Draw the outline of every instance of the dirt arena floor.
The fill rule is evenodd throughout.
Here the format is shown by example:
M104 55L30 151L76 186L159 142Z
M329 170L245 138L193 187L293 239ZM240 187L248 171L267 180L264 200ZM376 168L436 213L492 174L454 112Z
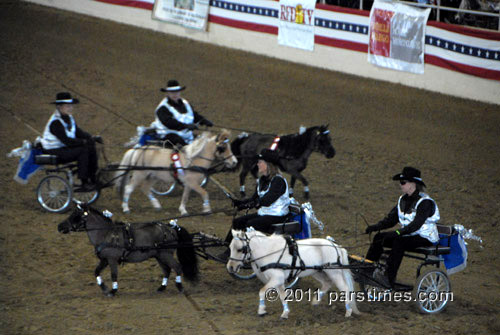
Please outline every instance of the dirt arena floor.
M500 245L500 150L500 107L294 64L204 44L84 16L14 1L1 1L0 6L0 137L3 159L0 169L0 334L348 334L500 334L500 274L497 256ZM96 285L93 273L97 260L85 233L59 234L55 226L68 215L43 212L35 198L35 188L45 173L39 172L25 187L12 180L18 160L4 157L12 149L21 145L23 140L34 140L54 110L50 103L58 91L70 91L82 101L74 113L80 127L103 136L108 157L117 162L125 151L123 145L135 132L136 125L148 125L163 94L158 90L172 77L188 87L183 95L216 125L280 134L295 133L300 126L329 124L337 155L330 160L314 153L305 174L310 181L311 201L318 217L326 224L326 233L350 248L350 253L365 254L368 241L360 214L373 224L383 217L396 202L400 188L390 178L408 164L421 169L430 194L438 202L443 224L462 224L483 238L484 250L474 241L470 241L468 268L451 277L454 300L444 312L433 316L417 314L412 302L358 302L362 315L345 320L343 302L324 303L314 308L306 301L290 303L290 320L280 322L281 304L268 302L268 316L257 317L259 280L239 281L229 276L223 264L200 259L201 280L196 286L186 282L186 294L180 294L171 283L163 294L155 293L161 281L161 270L154 261L119 267L119 292L115 298L104 297ZM160 199L164 210L156 213L141 193L134 193L130 202L132 214L124 216L114 189L105 189L96 206L114 212L116 220L145 221L177 215L180 193ZM182 219L178 223L192 232L202 231L224 237L232 218L221 213L208 216ZM208 184L213 209L230 208L230 203L216 186ZM417 262L405 260L398 278L412 284ZM237 173L218 174L216 179L236 193L238 189ZM193 196L187 208L193 213L201 211L201 198ZM305 291L317 288L314 279L303 279L298 287ZM298 200L302 200L301 184L296 188ZM108 269L102 276L110 284Z

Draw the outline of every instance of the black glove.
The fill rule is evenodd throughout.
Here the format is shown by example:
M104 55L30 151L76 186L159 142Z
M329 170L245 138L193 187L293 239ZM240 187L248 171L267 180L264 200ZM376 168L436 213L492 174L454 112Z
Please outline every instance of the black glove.
M186 124L185 128L189 130L194 130L198 129L197 125L195 124Z
M213 125L214 124L210 121L206 119L202 119L200 122L201 125L204 125L208 127L212 127Z
M370 234L372 232L379 230L379 227L376 225L370 225L372 226L368 226L365 231L366 234Z
M98 143L103 144L103 140L101 136L97 135L95 136L93 136L93 140Z
M252 204L253 203L246 200L244 200L232 199L233 203L233 206L240 210L251 208L253 207Z

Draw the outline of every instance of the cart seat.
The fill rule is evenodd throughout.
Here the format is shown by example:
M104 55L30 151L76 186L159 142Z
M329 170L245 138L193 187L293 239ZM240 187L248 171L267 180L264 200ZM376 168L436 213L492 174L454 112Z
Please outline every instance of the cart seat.
M302 228L300 222L296 221L292 221L290 222L280 223L272 225L272 232L278 234L286 234L290 235L295 234L301 232Z
M35 164L40 165L57 165L57 156L55 155L45 154L35 155Z
M448 225L436 224L439 236L441 241L438 245L426 247L419 247L411 251L412 252L420 253L426 255L438 256L441 255L449 254L451 249L450 244L450 238L455 232L453 227Z

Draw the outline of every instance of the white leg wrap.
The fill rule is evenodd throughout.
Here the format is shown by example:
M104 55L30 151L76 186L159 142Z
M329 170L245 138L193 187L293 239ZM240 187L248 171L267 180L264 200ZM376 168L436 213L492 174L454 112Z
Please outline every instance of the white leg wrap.
M162 281L162 286L167 286L168 282L168 278L164 277Z
M285 312L289 312L289 308L287 303L285 303L287 302L283 303L283 311Z
M181 283L181 276L177 275L179 276L176 276L175 282L177 283Z
M102 276L97 276L96 279L97 284L100 286L103 282L102 278L100 277Z
M112 289L113 289L117 290L118 288L118 282L113 282L112 285Z
M243 186L240 186L240 190L241 192L245 192L245 185L241 185Z
M260 299L259 302L259 306L265 306L265 300L264 299Z
M304 192L309 192L310 191L308 186L305 186L304 188Z

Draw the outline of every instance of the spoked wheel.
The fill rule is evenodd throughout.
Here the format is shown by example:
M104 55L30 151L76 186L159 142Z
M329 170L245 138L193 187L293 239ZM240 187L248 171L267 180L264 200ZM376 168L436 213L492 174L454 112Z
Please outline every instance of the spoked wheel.
M413 291L413 295L417 308L421 313L430 314L438 313L445 309L451 297L451 284L447 275L441 269L428 269L418 277Z
M80 191L77 189L73 191L73 200L77 203L79 204L84 203L91 204L95 202L99 197L100 195L100 191L98 190L93 191L89 192Z
M152 187L151 190L154 194L162 196L165 196L171 194L174 190L176 186L176 182L175 181L171 182L168 182L161 180L158 179Z
M72 189L67 180L59 176L53 175L49 175L42 179L37 188L36 192L38 201L42 208L53 213L61 213L68 209L72 198Z
M229 273L232 277L243 280L247 280L252 279L256 277L256 275L252 268L250 264L245 264L240 268L238 272L234 273Z
M172 182L166 182L162 180L157 180L153 186L152 186L151 190L154 194L162 196L166 196L172 193L174 190L177 184L178 183L174 181ZM207 183L209 179L205 177L200 184L200 186L204 187Z

